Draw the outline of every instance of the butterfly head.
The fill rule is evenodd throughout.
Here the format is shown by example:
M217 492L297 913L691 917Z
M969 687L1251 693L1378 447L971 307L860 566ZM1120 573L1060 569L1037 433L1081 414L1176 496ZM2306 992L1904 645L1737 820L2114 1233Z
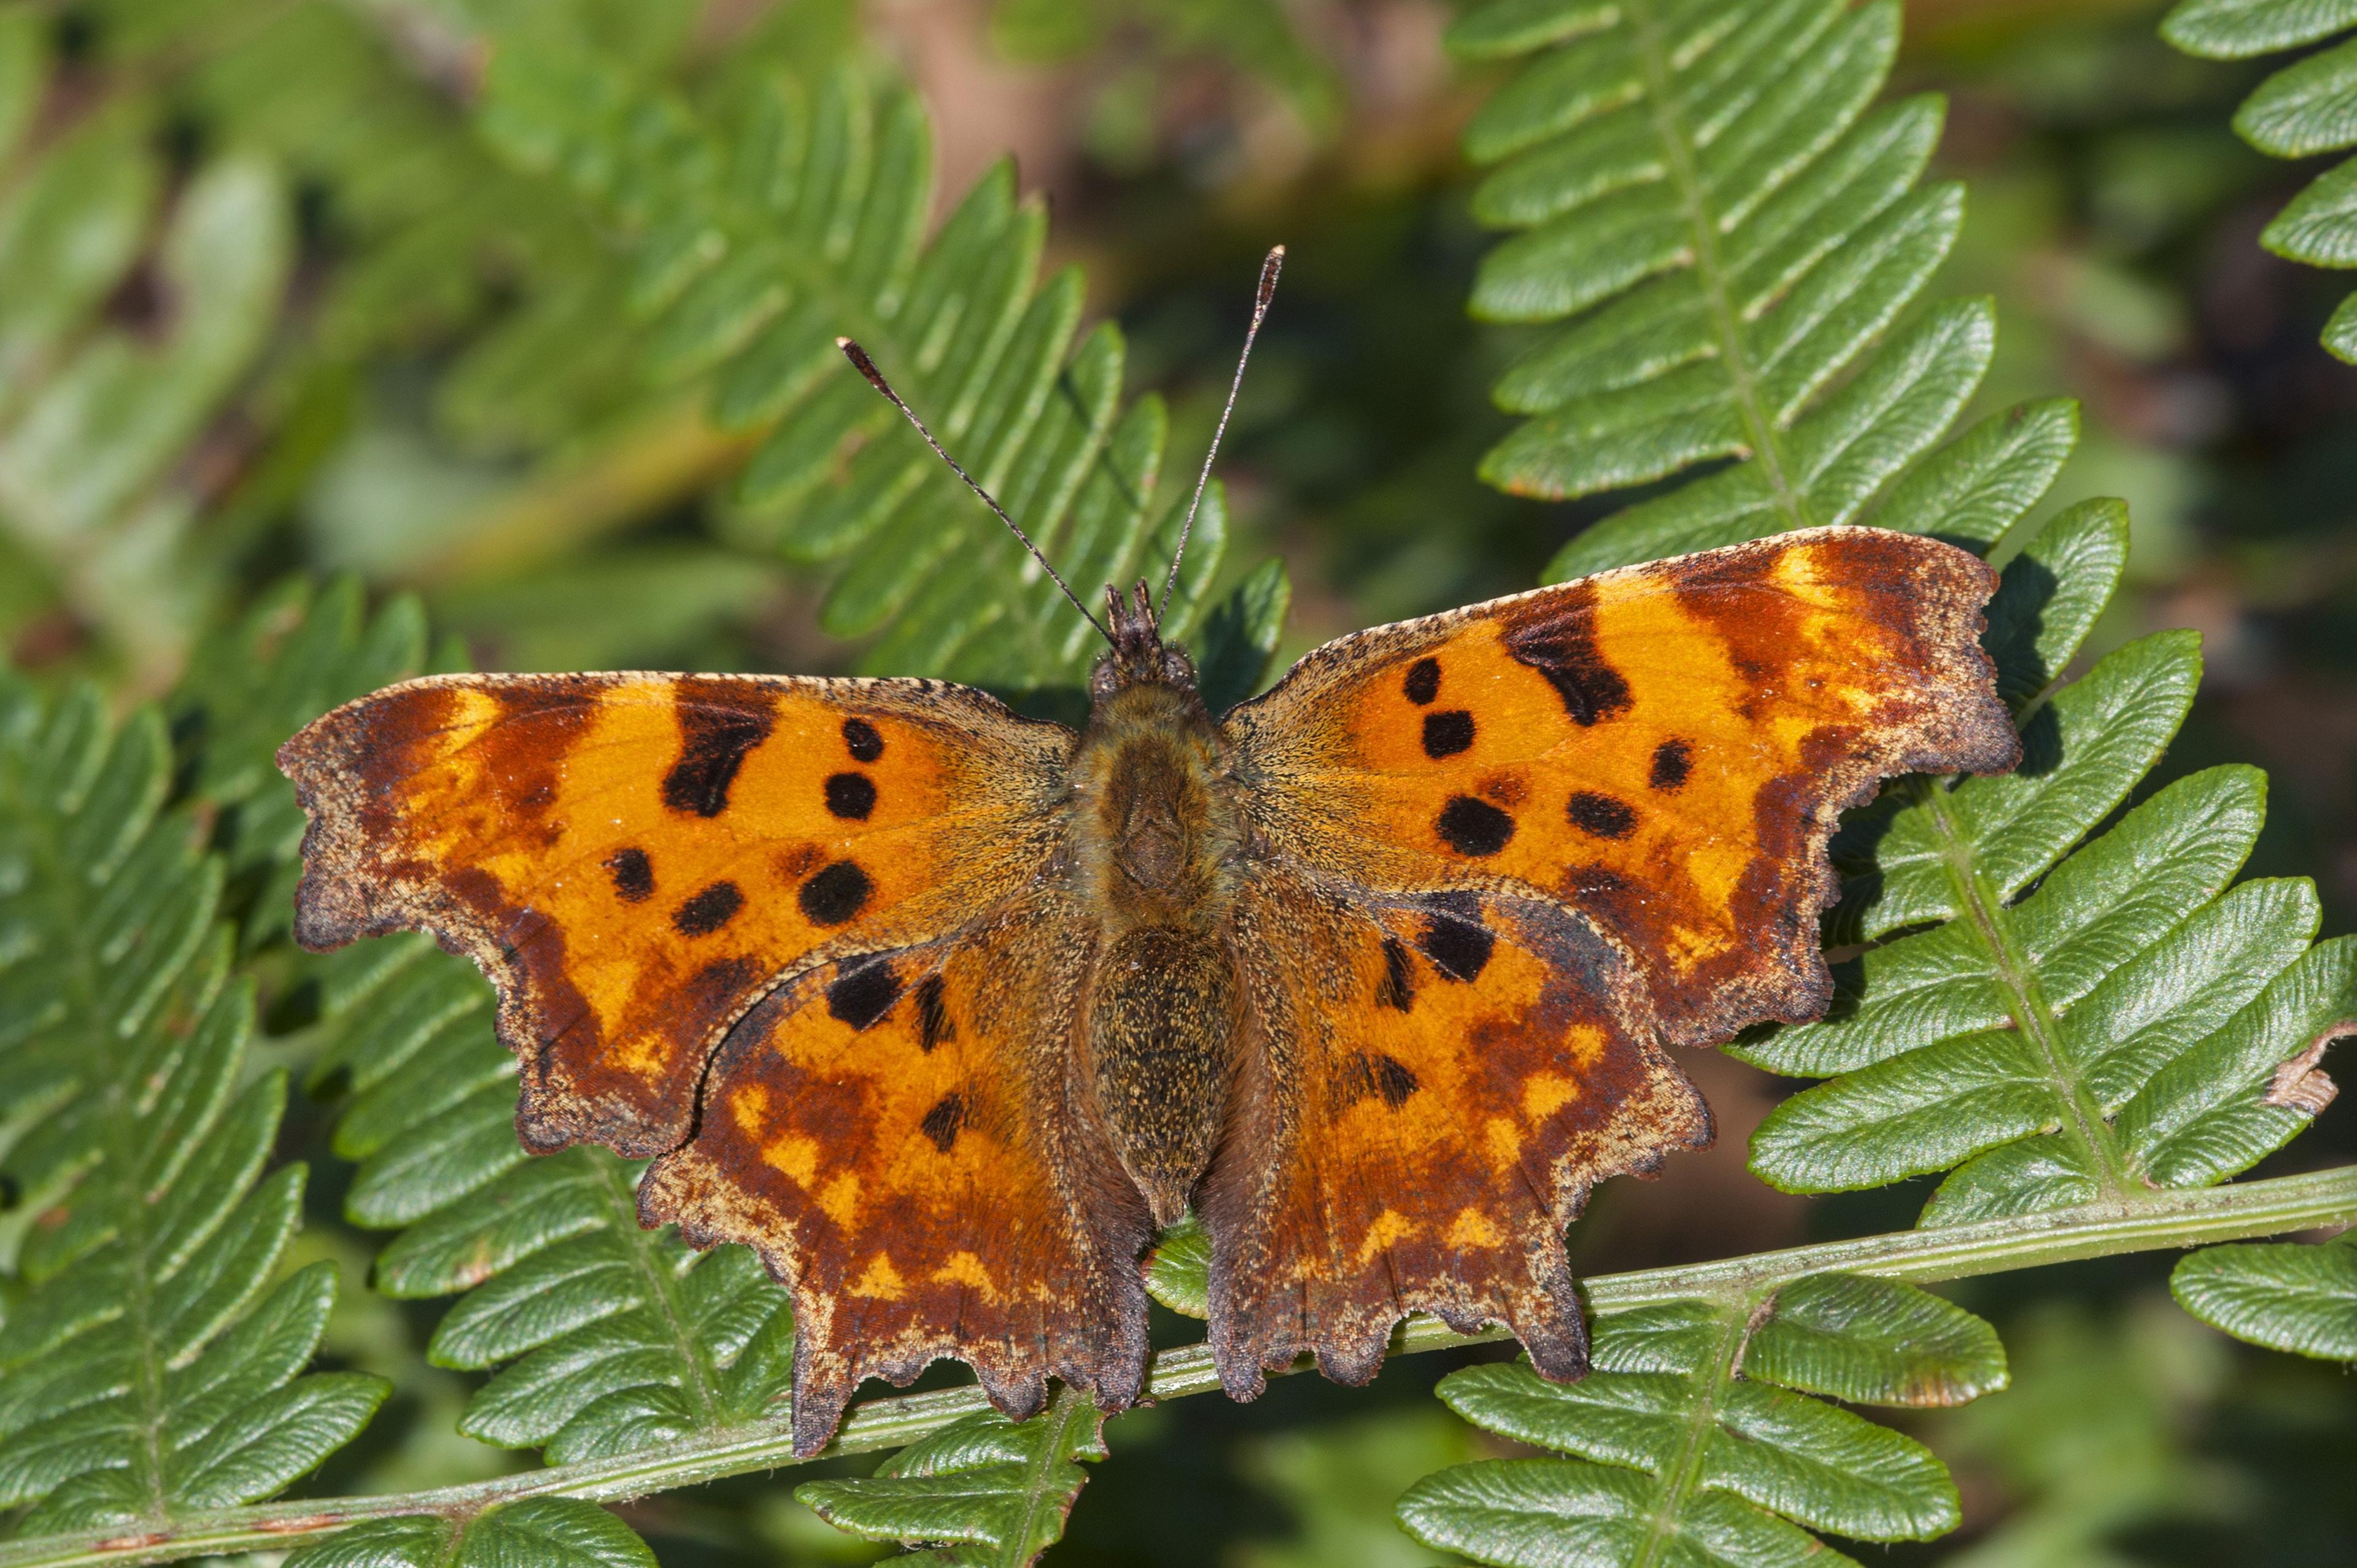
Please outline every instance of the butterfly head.
M1126 601L1116 587L1107 585L1109 650L1099 657L1091 673L1090 689L1092 699L1102 700L1126 686L1160 683L1193 693L1197 678L1192 660L1181 648L1165 645L1159 636L1157 617L1146 583L1139 582Z

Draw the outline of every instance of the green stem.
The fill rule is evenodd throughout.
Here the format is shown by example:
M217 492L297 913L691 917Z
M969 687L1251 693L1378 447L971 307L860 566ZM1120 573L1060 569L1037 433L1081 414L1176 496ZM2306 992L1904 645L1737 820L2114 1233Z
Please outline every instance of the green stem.
M1645 78L1645 96L1671 183L1682 207L1694 250L1694 274L1709 314L1735 408L1744 426L1745 438L1789 530L1814 526L1805 498L1786 469L1773 415L1761 400L1758 371L1749 364L1741 310L1732 293L1727 263L1719 252L1719 220L1708 202L1695 148L1677 113L1678 84L1671 61L1671 41L1664 38L1650 0L1635 0L1627 12L1632 43Z
M1747 1339L1752 1315L1732 1301L1724 1306L1721 1332L1687 1412L1685 1430L1672 1462L1661 1472L1660 1498L1632 1568L1653 1568L1666 1561L1671 1546L1681 1535L1678 1521L1691 1495L1700 1485L1705 1459L1717 1424L1718 1404L1738 1362Z
M2132 1179L2099 1103L2089 1094L2083 1077L2068 1059L2059 1039L2059 1023L2034 981L2035 967L2016 949L2001 904L1976 873L1969 836L1961 830L1951 812L1944 780L1928 780L1915 786L1946 844L1946 865L1964 912L1989 953L2009 1012L2022 1038L2039 1052L2049 1088L2061 1110L2064 1130L2083 1149L2103 1200L2116 1201L2136 1197L2147 1189Z
M1724 1261L1593 1278L1583 1287L1594 1310L1608 1312L1701 1297L1739 1308L1796 1279L1836 1271L1928 1283L2118 1253L2225 1241L2357 1222L2357 1165L2320 1172L1986 1221L1813 1245ZM210 1553L285 1549L361 1520L432 1514L459 1520L524 1498L554 1495L602 1501L628 1499L726 1477L793 1466L790 1421L782 1417L660 1448L435 1490L371 1497L289 1501L190 1515L167 1530L144 1535L102 1530L0 1543L0 1568L77 1568L85 1564L157 1563ZM827 1455L897 1448L986 1407L978 1389L963 1387L870 1401L853 1410ZM1220 1386L1208 1345L1195 1344L1157 1355L1146 1390L1157 1401L1210 1391ZM1393 1354L1410 1353L1504 1337L1502 1329L1458 1336L1435 1319L1410 1317L1394 1336Z

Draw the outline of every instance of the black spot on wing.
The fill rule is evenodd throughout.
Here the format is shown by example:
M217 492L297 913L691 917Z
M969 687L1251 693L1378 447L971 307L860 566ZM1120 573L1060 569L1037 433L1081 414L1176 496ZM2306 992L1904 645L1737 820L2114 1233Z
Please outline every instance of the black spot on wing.
M733 882L720 881L708 886L685 900L673 914L673 924L681 934L690 936L707 935L726 926L742 908L744 901L741 891Z
M1383 1005L1404 1013L1411 1010L1414 995L1412 966L1405 947L1394 937L1385 936L1382 945L1385 972L1378 989L1378 999Z
M1356 1052L1342 1070L1344 1090L1351 1102L1378 1094L1391 1109L1397 1110L1420 1086L1413 1071L1393 1058L1383 1053Z
M845 972L826 988L826 1004L830 1015L861 1032L875 1025L890 1012L902 992L901 982L889 960L875 959Z
M866 821L872 811L877 798L877 787L864 773L845 771L828 776L823 786L826 807L830 813L838 819Z
M1468 751L1474 742L1476 728L1472 714L1463 710L1449 710L1426 714L1423 719L1422 746L1428 757L1437 760Z
M775 717L768 704L748 707L745 693L729 684L689 679L679 682L676 700L682 744L679 758L662 780L662 798L668 808L709 818L717 816L726 808L730 788L746 757L770 736Z
M1435 912L1426 918L1416 943L1445 978L1460 983L1476 980L1491 959L1496 939L1478 922Z
M856 863L845 860L829 864L803 884L797 896L800 908L808 919L819 926L839 926L857 915L874 890L871 880Z
M960 1094L951 1093L935 1104L920 1122L920 1130L942 1154L951 1151L963 1127L965 1117L965 1106Z
M954 1026L947 1013L944 1000L942 977L936 973L926 977L917 984L914 994L919 1027L919 1043L921 1050L928 1054L940 1044L955 1038Z
M884 743L878 732L866 721L856 717L845 720L841 732L847 749L854 759L862 763L874 763L884 752Z
M1610 796L1592 791L1577 791L1569 797L1566 811L1568 820L1573 825L1596 837L1610 840L1623 839L1634 830L1636 813L1625 803Z
M1628 682L1602 656L1595 642L1592 616L1595 597L1593 588L1578 588L1567 595L1555 614L1510 628L1501 641L1511 656L1542 674L1555 690L1569 717L1587 727L1628 709L1631 699Z
M1691 770L1691 746L1683 739L1665 740L1656 748L1652 760L1649 782L1654 789L1673 792L1684 783Z
M1476 797L1458 795L1448 801L1435 823L1441 839L1457 853L1470 856L1485 856L1498 853L1511 841L1516 827L1509 813Z
M1426 657L1418 660L1411 666L1404 681L1404 693L1410 701L1419 706L1428 704L1436 699L1440 685L1441 671L1437 659Z
M651 862L643 849L632 847L617 851L603 863L610 875L617 896L626 902L635 903L642 902L653 894L654 884Z

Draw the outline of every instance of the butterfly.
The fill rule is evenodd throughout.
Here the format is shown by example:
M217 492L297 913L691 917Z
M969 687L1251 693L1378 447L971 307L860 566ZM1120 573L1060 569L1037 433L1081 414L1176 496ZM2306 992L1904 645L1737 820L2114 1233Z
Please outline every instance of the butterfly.
M1594 1184L1710 1142L1709 1111L1668 1054L1765 1021L1816 1017L1831 995L1816 922L1836 888L1825 849L1837 815L1898 772L2008 769L2019 749L1977 638L1995 578L1977 558L1934 539L1827 526L1609 573L1348 636L1308 653L1266 693L1215 716L1144 585L1112 591L1083 730L1021 716L983 692L930 680L623 673L440 676L393 685L310 724L278 756L309 816L296 934L310 949L416 928L477 961L499 990L498 1033L520 1061L519 1134L536 1152L589 1142L644 1160L640 1217L704 1244L748 1242L794 1294L794 1451L823 1449L863 1379L905 1384L936 1358L965 1360L997 1409L1024 1419L1059 1379L1115 1412L1139 1397L1148 1358L1141 1254L1189 1210L1210 1233L1210 1340L1225 1391L1245 1400L1305 1351L1338 1382L1368 1380L1404 1314L1508 1327L1549 1380L1583 1376L1587 1341L1564 1239Z

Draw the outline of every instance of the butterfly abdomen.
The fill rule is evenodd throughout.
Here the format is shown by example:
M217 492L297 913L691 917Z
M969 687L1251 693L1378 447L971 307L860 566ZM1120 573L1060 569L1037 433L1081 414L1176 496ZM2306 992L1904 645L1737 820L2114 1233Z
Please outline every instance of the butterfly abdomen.
M1220 769L1219 742L1198 696L1185 685L1151 682L1123 685L1101 699L1075 763L1075 863L1103 927L1088 988L1082 1074L1115 1153L1162 1224L1183 1212L1218 1141L1232 1075L1238 989L1224 929L1238 873L1239 827Z

